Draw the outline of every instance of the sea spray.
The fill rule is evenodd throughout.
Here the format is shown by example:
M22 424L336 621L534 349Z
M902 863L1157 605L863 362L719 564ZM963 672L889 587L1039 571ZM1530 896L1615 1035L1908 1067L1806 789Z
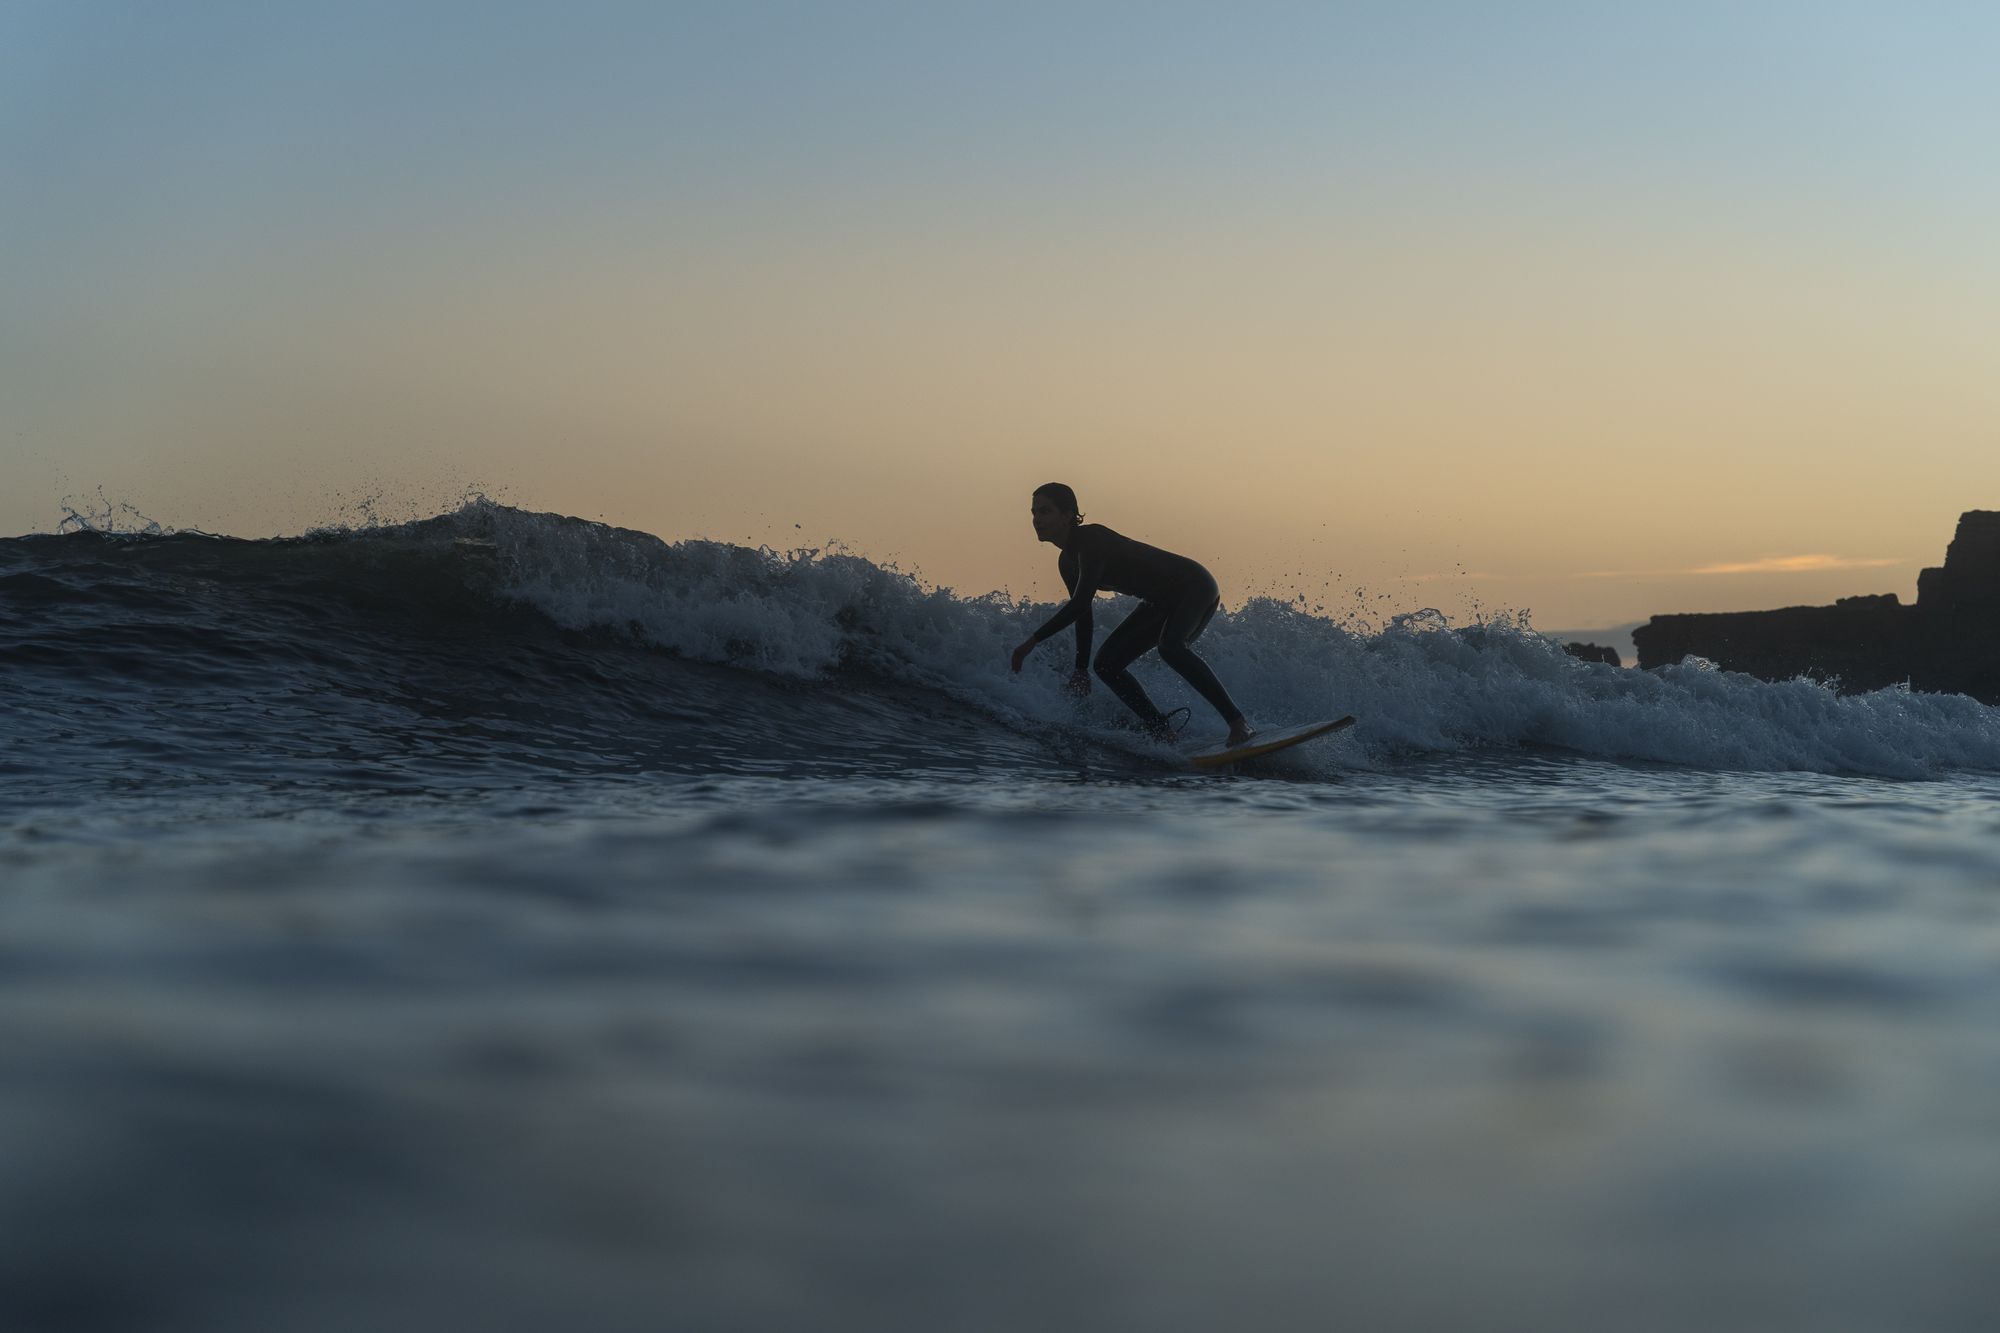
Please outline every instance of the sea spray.
M1153 755L1107 689L1074 701L1063 690L1071 659L1068 636L1046 646L1016 676L1008 652L1055 608L997 593L966 598L844 549L779 551L708 541L671 542L630 530L473 499L435 518L264 541L127 532L113 542L89 532L0 542L0 570L44 581L62 607L12 626L16 655L48 654L71 673L112 675L137 656L158 679L188 682L170 702L184 714L192 688L227 667L274 697L346 698L378 715L370 735L393 736L393 719L408 710L409 681L438 675L430 654L444 625L456 646L481 642L471 675L459 664L441 708L471 717L496 706L517 717L556 707L575 715L579 738L633 733L673 749L672 722L635 723L629 709L686 685L664 677L605 696L566 674L558 694L520 674L538 624L571 636L565 673L585 667L642 680L673 660L725 669L702 679L701 690L739 693L704 706L745 726L769 706L767 681L789 690L787 756L815 746L833 763L853 751L856 727L917 734L910 710L977 717L1007 755L1015 737L1071 734ZM1508 613L1457 626L1437 611L1411 612L1374 629L1273 597L1228 602L1197 645L1255 722L1275 727L1353 713L1360 725L1291 765L1303 777L1392 764L1416 755L1538 746L1600 758L1722 770L1809 771L1919 778L1955 769L2000 770L2000 713L1967 698L1889 690L1849 697L1809 680L1770 683L1688 662L1649 672L1582 662ZM1196 737L1221 725L1172 671L1148 656L1135 671L1160 705L1194 707ZM1135 606L1131 598L1103 599L1095 618L1104 633ZM882 700L883 713L864 722L841 711L859 693ZM296 746L297 736L231 735L238 749ZM102 632L79 640L63 627L96 620Z
M1400 615L1372 633L1276 598L1258 597L1218 615L1197 646L1256 721L1277 726L1351 713L1360 719L1351 743L1326 754L1364 762L1478 746L1545 745L1600 757L1726 769L1856 772L1916 778L1947 768L2000 769L2000 712L1961 696L1921 695L1898 689L1846 697L1811 679L1770 683L1690 662L1647 673L1580 661L1518 618L1501 612L1471 626L1454 626L1435 609ZM621 628L679 653L812 679L856 667L978 704L999 716L1054 720L1076 716L1059 688L1068 671L1068 637L1044 649L1019 678L1008 676L1006 652L1055 608L994 595L966 600L853 554L781 553L706 542L667 543L643 534L494 506L468 506L456 518L486 528L510 559L510 590L567 627ZM1206 709L1176 676L1149 657L1137 673L1162 706L1190 703L1204 724ZM1117 726L1123 712L1100 689L1082 717L1090 725ZM1135 606L1128 597L1102 602L1096 620L1106 630Z

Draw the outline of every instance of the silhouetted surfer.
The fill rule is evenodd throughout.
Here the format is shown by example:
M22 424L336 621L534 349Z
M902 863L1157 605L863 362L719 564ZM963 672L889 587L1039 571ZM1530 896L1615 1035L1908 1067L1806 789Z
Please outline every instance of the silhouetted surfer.
M1084 525L1073 490L1063 483L1049 483L1033 492L1031 513L1037 538L1060 547L1059 571L1071 594L1069 602L1012 653L1012 670L1018 673L1033 647L1076 622L1076 664L1068 687L1078 695L1089 692L1093 597L1100 589L1140 597L1143 603L1109 635L1094 661L1096 673L1157 738L1171 742L1177 735L1127 668L1143 653L1157 647L1162 660L1185 679L1217 710L1229 727L1229 746L1242 745L1253 732L1211 669L1189 646L1203 632L1219 605L1219 589L1211 573L1192 559L1133 540L1101 525Z

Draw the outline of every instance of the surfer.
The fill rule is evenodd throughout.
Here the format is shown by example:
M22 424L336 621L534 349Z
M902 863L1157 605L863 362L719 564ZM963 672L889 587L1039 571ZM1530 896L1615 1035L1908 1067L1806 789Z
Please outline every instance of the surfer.
M1219 589L1211 573L1192 559L1131 539L1102 525L1084 525L1074 490L1062 483L1048 483L1032 493L1031 514L1037 539L1060 547L1059 572L1071 594L1069 602L1012 653L1012 670L1017 674L1033 648L1074 622L1076 627L1076 660L1067 688L1079 695L1089 692L1092 637L1092 600L1099 589L1139 597L1142 604L1111 632L1096 656L1095 672L1156 738L1172 744L1178 734L1126 668L1151 648L1215 708L1229 728L1228 746L1244 745L1254 732L1210 668L1189 646L1202 633L1219 606Z

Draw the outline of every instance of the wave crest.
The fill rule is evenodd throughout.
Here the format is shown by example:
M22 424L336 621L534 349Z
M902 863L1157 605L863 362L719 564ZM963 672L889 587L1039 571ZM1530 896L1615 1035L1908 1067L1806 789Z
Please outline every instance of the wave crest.
M235 627L245 642L325 632L284 618L309 617L316 598L341 600L387 658L442 617L503 641L523 608L562 630L663 651L675 658L752 670L818 696L829 719L856 678L882 698L944 697L1005 730L1127 736L1126 713L1102 688L1081 704L1062 693L1070 659L1067 641L1048 645L1019 677L1009 671L1008 652L1054 609L998 594L966 599L845 550L772 551L699 540L668 542L647 534L475 498L435 518L264 541L126 532L109 544L87 523L73 535L0 541L0 597L88 601L117 581L120 606L155 597L153 653L194 652L161 626ZM1473 747L1552 746L1603 758L1720 769L1837 771L1917 778L1949 769L2000 770L2000 712L1967 698L1888 690L1848 697L1807 679L1772 684L1692 662L1648 672L1579 661L1513 614L1455 627L1436 610L1404 615L1379 628L1343 623L1290 602L1256 597L1217 616L1198 646L1254 721L1275 726L1352 713L1360 720L1349 739L1315 748L1303 762L1337 768ZM1177 677L1150 657L1134 670L1162 708L1191 704L1199 729L1221 724ZM377 666L351 689L393 690L395 666ZM88 579L64 573L79 540L93 547ZM1098 623L1106 629L1134 605L1120 597L1102 603ZM855 745L851 717L823 739L846 752ZM589 707L573 690L546 706Z

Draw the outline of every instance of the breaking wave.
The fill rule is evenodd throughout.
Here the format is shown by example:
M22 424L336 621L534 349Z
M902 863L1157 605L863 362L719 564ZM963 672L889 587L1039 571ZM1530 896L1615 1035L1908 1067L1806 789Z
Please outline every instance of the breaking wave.
M1007 652L1053 609L999 594L965 598L854 554L666 541L638 532L476 500L431 519L257 541L190 533L75 531L0 541L0 668L12 684L0 728L14 743L5 774L16 784L122 774L131 781L390 782L435 789L500 782L513 766L623 772L1040 768L1096 753L1145 769L1172 761L1139 739L1106 689L1080 702L1063 695L1067 639L1012 675ZM2000 712L1967 698L1888 690L1846 698L1807 679L1773 684L1691 662L1652 672L1581 662L1513 617L1457 628L1430 611L1364 629L1269 598L1231 604L1199 646L1254 721L1273 726L1352 712L1360 721L1344 738L1301 753L1294 770L1306 776L1473 748L1554 747L1600 758L1730 770L1799 770L1917 778L1955 769L2000 770ZM1162 706L1193 705L1199 731L1221 727L1173 674L1149 658L1135 670ZM1098 619L1108 626L1130 606L1119 598Z

